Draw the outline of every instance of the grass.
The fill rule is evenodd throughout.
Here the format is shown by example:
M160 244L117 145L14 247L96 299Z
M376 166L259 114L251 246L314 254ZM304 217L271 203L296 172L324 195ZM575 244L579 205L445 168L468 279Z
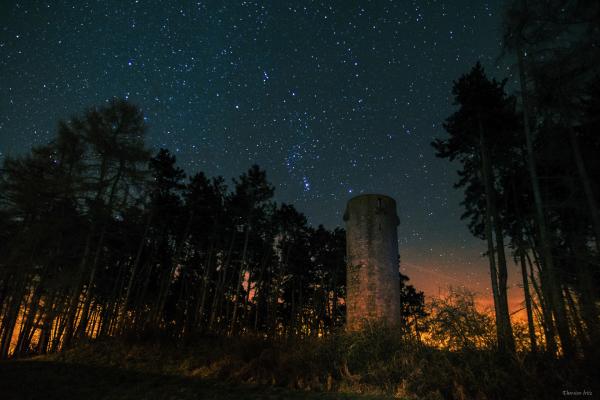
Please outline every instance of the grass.
M385 399L390 397L383 396L320 392L309 392L269 386L234 383L207 378L189 377L172 374L159 374L119 368L51 361L43 357L24 361L8 361L0 362L0 398L7 400L43 399L48 400L82 399L91 400L109 399L113 400L154 399L184 400L193 399L253 400L258 399L320 399L324 400L345 399Z
M588 360L566 360L522 353L513 357L500 354L491 349L466 349L451 351L429 347L410 339L395 330L379 327L355 333L338 333L322 339L265 340L250 336L234 337L198 337L186 344L167 340L131 340L112 338L77 343L75 347L57 354L0 362L0 399L281 399L424 399L433 400L546 399L563 398L562 391L590 391L597 396L600 391L600 359L593 357Z

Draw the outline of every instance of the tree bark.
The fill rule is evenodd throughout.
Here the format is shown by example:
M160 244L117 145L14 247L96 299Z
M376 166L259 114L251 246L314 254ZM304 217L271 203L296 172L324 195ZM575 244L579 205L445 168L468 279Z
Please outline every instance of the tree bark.
M591 180L584 162L578 140L574 128L569 124L568 126L570 142L578 174L583 188L590 214L592 224L595 236L596 253L600 254L600 213L598 209L598 202L594 194Z
M514 341L508 308L507 296L506 292L507 288L507 275L506 260L503 241L503 234L495 201L494 177L483 128L481 117L479 117L479 128L482 172L485 190L486 204L486 218L485 222L486 238L488 242L488 255L490 262L490 268L495 307L498 344L501 351L505 351L514 352ZM494 229L496 238L496 253L498 256L498 264L497 266L494 251L492 228Z
M209 330L213 330L217 315L220 310L220 305L227 273L230 264L234 246L235 242L235 235L236 231L234 226L232 232L232 236L230 240L230 245L226 257L226 259L218 275L215 290L211 307L211 313L208 326Z
M530 176L534 201L536 222L538 226L539 234L541 245L541 254L549 288L551 298L551 302L555 315L557 328L564 355L568 356L572 355L574 351L565 311L564 304L557 280L554 259L552 252L551 240L548 232L535 161L533 146L533 140L529 122L529 111L526 82L525 70L521 44L517 44L517 54L519 74L523 107L524 130L526 142L528 171ZM526 2L522 0L522 5L525 12L526 9Z
M119 322L117 324L117 330L121 332L127 319L127 308L131 299L132 291L136 276L137 275L144 247L147 240L154 213L154 208L153 206L148 215L142 237L138 246L134 263L131 270L131 274L129 278L124 299L117 317Z
M537 343L534 323L531 297L529 289L529 283L527 271L527 266L525 256L525 251L522 246L518 249L522 275L524 293L526 309L528 325L528 331L530 340L531 352L533 353L537 353Z
M551 310L548 304L548 300L549 296L543 292L536 280L534 275L532 262L528 254L526 253L526 259L527 259L530 271L530 279L540 303L540 307L542 312L542 324L546 345L546 351L554 356L557 351L557 344L555 338L555 329ZM538 267L538 272L541 276L541 269L539 266L539 262L536 258L536 264Z
M230 324L230 329L229 334L232 335L235 333L237 317L238 313L240 293L242 283L246 269L247 257L247 252L250 230L250 226L247 224L246 229L242 254L242 258L240 268L236 285L236 289L235 295L233 301L233 309Z

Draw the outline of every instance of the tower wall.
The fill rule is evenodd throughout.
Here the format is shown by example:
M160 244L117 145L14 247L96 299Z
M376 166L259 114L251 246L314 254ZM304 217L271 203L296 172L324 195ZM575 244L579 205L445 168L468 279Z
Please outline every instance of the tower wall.
M391 324L397 324L400 320L400 297L397 228L399 221L396 211L396 201L388 196L376 194L367 194L355 197L348 202L344 218L346 225L347 255L347 281L346 292L347 320L347 329L356 330L360 328L364 321L384 320Z

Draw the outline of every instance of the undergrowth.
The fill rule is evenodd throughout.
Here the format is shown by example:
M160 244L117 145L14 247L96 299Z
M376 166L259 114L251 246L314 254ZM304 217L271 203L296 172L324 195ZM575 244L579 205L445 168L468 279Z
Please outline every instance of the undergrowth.
M375 394L383 394L405 399L535 399L562 397L562 390L592 390L597 383L598 362L577 360L568 361L529 355L505 356L491 350L472 349L457 351L440 350L423 344L397 330L378 324L354 333L341 332L324 338L295 338L271 340L253 336L227 337L203 336L190 341L185 345L163 340L104 339L78 343L74 348L45 358L55 361L122 368L137 371L194 377L316 391Z

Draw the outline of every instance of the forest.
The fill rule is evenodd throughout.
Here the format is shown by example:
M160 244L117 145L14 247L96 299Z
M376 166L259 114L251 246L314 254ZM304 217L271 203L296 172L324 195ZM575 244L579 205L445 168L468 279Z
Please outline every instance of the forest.
M89 109L82 115L60 123L56 138L50 144L34 148L27 156L5 159L2 173L3 225L2 306L1 357L57 352L78 338L126 335L160 335L183 340L204 333L233 336L250 332L268 337L289 336L323 336L342 326L344 319L345 243L344 230L308 227L306 218L291 205L272 202L274 191L264 172L256 164L234 181L230 191L222 177L208 178L201 171L187 178L166 148L151 156L143 141L146 128L140 108L117 98L105 105ZM403 280L401 286L406 317L423 308L423 296Z
M9 262L3 276L3 294L2 355L7 357L16 320L21 322L14 353L56 351L78 337L87 336L96 337L161 329L179 339L204 331L230 335L250 330L271 334L317 334L329 331L338 324L343 310L337 303L343 289L343 232L309 228L304 217L290 205L272 203L273 189L264 171L255 165L234 181L234 188L230 191L222 177L208 178L201 172L187 178L167 149L162 149L152 156L145 146L143 115L137 107L122 100L114 100L109 104L86 111L83 116L61 122L56 139L48 145L36 148L26 157L6 160L4 167L3 194L10 204L4 219Z
M345 332L345 231L312 226L292 204L277 204L266 171L255 165L231 181L181 169L169 149L152 152L144 141L147 127L140 107L117 98L59 122L54 140L19 156L5 157L0 174L0 360L48 354L55 359L79 362L95 351L125 352L122 342L140 346L147 341L162 343L171 351L155 360L181 373L181 363L172 359L177 352L206 355L212 345L228 362L207 372L208 376L290 388L394 395L398 398L557 398L564 389L593 390L597 378L600 338L600 134L600 5L584 1L554 1L553 8L540 1L508 1L504 15L501 62L512 65L508 78L494 77L478 63L455 80L451 94L456 108L431 144L435 155L459 170L455 188L464 193L462 218L472 234L486 244L494 308L488 312L477 307L473 293L456 289L439 298L428 299L400 273L402 326L366 325L362 333ZM507 282L511 262L520 266L526 320L517 320L508 308Z
M437 139L432 143L437 156L460 163L459 178L454 187L464 189L464 217L473 235L486 241L492 284L498 348L503 351L514 352L514 342L507 300L507 264L511 256L521 267L531 352L540 350L552 355L596 357L599 333L598 298L600 239L599 189L600 175L599 153L600 77L598 66L598 7L584 2L565 2L560 14L538 2L515 2L507 9L504 25L505 58L516 59L519 86L514 94L507 94L508 78L501 81L487 77L480 63L454 83L453 94L458 110L447 119L444 126L449 135L448 139Z

